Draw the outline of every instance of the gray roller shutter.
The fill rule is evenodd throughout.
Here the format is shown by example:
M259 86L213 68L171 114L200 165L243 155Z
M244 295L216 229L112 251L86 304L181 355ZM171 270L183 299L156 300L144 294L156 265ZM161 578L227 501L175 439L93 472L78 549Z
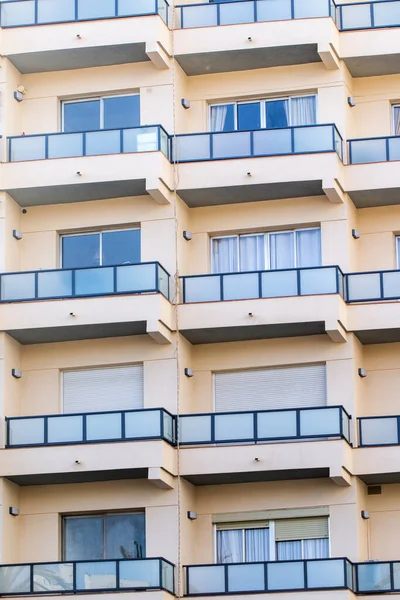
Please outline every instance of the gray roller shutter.
M275 541L289 541L298 540L328 538L329 534L328 517L316 517L314 518L284 519L275 521Z
M312 365L274 368L218 373L214 373L215 412L221 412L264 410L286 408L297 408L326 405L326 370L325 365Z
M128 366L70 371L63 372L63 413L81 413L102 411L135 409L143 407L143 365Z

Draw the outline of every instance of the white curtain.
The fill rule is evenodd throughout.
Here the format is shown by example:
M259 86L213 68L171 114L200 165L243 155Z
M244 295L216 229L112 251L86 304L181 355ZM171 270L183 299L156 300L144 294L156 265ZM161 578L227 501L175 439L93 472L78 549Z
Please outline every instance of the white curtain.
M282 542L277 542L277 560L302 560L302 545L301 541L284 541Z
M243 530L227 530L217 531L217 563L230 563L243 562Z
M284 233L278 233L270 234L269 238L270 240L270 269L281 269L292 268L295 266L294 261L294 232L286 232Z
M259 235L240 236L240 271L246 271L265 270L265 236L263 234Z
M400 135L400 106L395 106L393 110L394 110L394 134L396 135Z
M245 558L246 562L263 562L269 560L269 529L265 528L259 529L249 529L245 530L246 552L246 556Z
M318 539L311 539L303 541L304 559L325 558L329 558L329 542L328 538L322 538Z
M397 269L400 269L400 236L397 236L396 238L396 242L397 260Z
M239 272L238 257L238 239L237 235L232 237L218 238L212 238L212 272L216 273Z
M291 125L295 126L300 125L311 125L316 123L316 104L314 96L306 96L304 97L292 98L290 102L291 102Z
M224 131L225 120L226 120L228 109L228 105L221 105L217 106L211 106L211 131L216 132Z
M321 266L321 238L319 229L313 230L296 231L297 267Z

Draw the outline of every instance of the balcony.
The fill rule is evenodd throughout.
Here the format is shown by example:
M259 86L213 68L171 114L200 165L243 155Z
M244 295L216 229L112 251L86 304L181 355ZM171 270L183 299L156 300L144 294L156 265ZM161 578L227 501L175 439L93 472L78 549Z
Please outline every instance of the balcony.
M167 68L170 42L167 25L169 8L167 0L99 0L92 2L85 0L39 0L7 1L1 2L2 55L7 56L21 74L44 72L148 61L152 60L157 68ZM77 36L77 26L79 22L79 31Z
M341 175L343 148L343 141L334 124L245 131L188 134L176 136L171 158L180 164L180 173L178 193L188 206L193 207L240 202L321 195L325 192L332 201L337 202L341 201L334 183Z
M343 589L354 590L353 564L347 558L331 558L327 559L303 560L255 563L216 564L212 565L195 565L186 567L186 596L223 594L307 591Z
M359 431L359 447L383 446L390 445L400 445L400 416L380 416L374 417L363 417L358 419Z
M179 437L181 446L187 445L259 443L274 442L285 440L299 441L312 439L343 438L350 444L350 417L343 407L336 406L299 409L288 409L260 411L201 414L191 414L179 416Z
M398 466L400 458L400 416L394 415L388 416L374 416L362 417L358 419L358 447L355 458L355 474L368 485L388 483L400 483L400 470ZM400 563L398 568L400 571Z
M184 304L180 306L180 331L192 344L203 343L321 334L327 331L334 341L343 341L342 325L346 322L343 281L343 275L338 267L317 267L311 268L187 276L182 278L183 300ZM229 304L220 302L230 300Z
M132 559L80 561L4 565L0 566L0 592L2 596L51 595L84 593L141 591L162 590L174 594L174 565L163 558L148 558L144 559Z
M158 125L112 130L104 130L85 132L44 134L12 137L8 138L8 156L9 162L2 165L2 189L7 191L20 206L29 206L93 200L149 194L159 203L169 203L170 193L168 186L170 182L169 143L168 135L162 127Z
M19 447L81 444L123 441L163 440L173 445L175 444L175 418L167 411L163 409L148 409L144 410L131 410L127 411L53 415L7 418L7 448L14 448Z
M159 263L143 263L108 267L102 267L9 273L0 275L1 329L23 344L63 341L132 335L141 335L147 333L162 343L167 343L168 335L167 329L173 330L172 315L172 306L169 302L169 275ZM133 294L131 302L126 303L124 296ZM25 302L31 302L29 310L26 309Z
M177 6L177 20L180 28L175 31L176 47L176 59L187 75L196 75L279 66L314 63L323 61L328 69L337 68L337 60L331 46L338 47L339 34L331 18L331 4L329 0L321 1L281 0L272 3L259 0L243 0L239 2L228 2L212 4L203 3ZM223 35L216 26L225 25Z

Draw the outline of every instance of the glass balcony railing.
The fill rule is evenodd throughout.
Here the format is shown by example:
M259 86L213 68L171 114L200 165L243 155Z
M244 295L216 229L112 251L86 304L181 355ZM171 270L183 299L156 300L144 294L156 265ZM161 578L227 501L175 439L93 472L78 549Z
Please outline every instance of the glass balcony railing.
M327 17L331 15L331 5L330 0L237 0L232 2L221 2L184 5L179 6L180 28L192 28L233 24L286 20L319 17Z
M400 444L400 416L393 416L364 417L358 419L359 431L359 446L372 446L395 445Z
M174 565L165 559L161 558L150 558L146 559L132 559L84 561L53 562L47 563L0 565L0 596L13 596L50 593L55 594L71 594L92 591L165 590L174 594Z
M375 271L360 273L345 274L346 302L366 302L371 301L394 300L400 299L400 270L393 270L389 271Z
M137 410L87 413L83 414L70 414L7 418L7 448L48 445L73 444L97 442L145 440L163 439L171 444L175 444L175 417L163 409Z
M375 593L400 592L400 562L384 562L374 561L367 563L360 563L355 565L357 576L357 593L361 594L366 593Z
M349 150L349 164L363 164L377 162L397 161L400 160L400 136L389 136L385 137L372 138L348 140Z
M289 127L280 129L263 129L248 131L242 131L186 134L178 135L172 139L172 160L179 162L187 162L265 156L274 156L295 154L337 152L339 158L343 160L343 140L335 125L328 124L326 125L316 125Z
M221 301L226 300L237 300L259 298L267 298L321 294L343 294L343 275L339 267L314 267L297 269L275 270L190 276L182 277L183 299L184 303Z
M89 20L108 19L118 17L127 17L159 14L167 24L168 22L168 2L164 0L7 0L0 3L1 27L14 27Z
M190 445L228 443L253 443L284 440L293 440L337 438L343 438L350 443L350 417L343 407L335 406L326 406L313 408L270 410L266 411L194 414L179 416L179 439L181 445Z
M167 158L169 157L169 137L161 125L121 129L68 133L56 133L8 137L8 158L10 162L100 155L126 153L137 153L157 151L162 151Z
M354 589L353 566L347 558L332 558L328 559L302 560L269 562L202 565L186 566L186 596L203 595L291 591L333 589Z
M400 27L400 0L377 0L373 2L350 3L338 5L336 9L336 23L341 31L351 30L377 28Z
M169 299L169 274L158 262L149 263L131 264L117 266L69 269L47 270L26 272L6 273L0 275L0 302L12 302L100 296L136 293L161 293Z

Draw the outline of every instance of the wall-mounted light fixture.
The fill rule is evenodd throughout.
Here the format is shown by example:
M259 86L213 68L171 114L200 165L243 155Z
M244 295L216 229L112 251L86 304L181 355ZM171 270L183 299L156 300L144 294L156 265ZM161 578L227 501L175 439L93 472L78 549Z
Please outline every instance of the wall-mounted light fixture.
M13 368L11 372L12 376L17 379L20 379L22 376L22 371L18 369Z
M352 236L354 239L358 239L360 238L360 234L358 230L356 229L352 229Z
M193 511L188 511L187 514L187 518L191 520L196 520L197 518L197 513Z
M17 516L18 516L20 512L18 507L9 507L9 514L16 517Z
M12 234L15 239L17 240L21 240L23 236L22 237L22 232L18 230L13 230Z
M181 100L181 104L184 109L189 109L191 105L189 100L182 98Z
M363 510L362 509L361 514L362 519L366 520L370 519L370 512L365 510Z
M363 368L359 368L358 371L358 373L359 377L363 378L367 377L367 370Z
M356 102L354 97L348 97L347 100L348 104L350 107L354 107L356 106Z
M188 231L183 231L183 238L187 241L191 241L192 239L192 233Z
M194 376L194 373L192 369L190 368L185 368L184 371L185 376L190 378Z

